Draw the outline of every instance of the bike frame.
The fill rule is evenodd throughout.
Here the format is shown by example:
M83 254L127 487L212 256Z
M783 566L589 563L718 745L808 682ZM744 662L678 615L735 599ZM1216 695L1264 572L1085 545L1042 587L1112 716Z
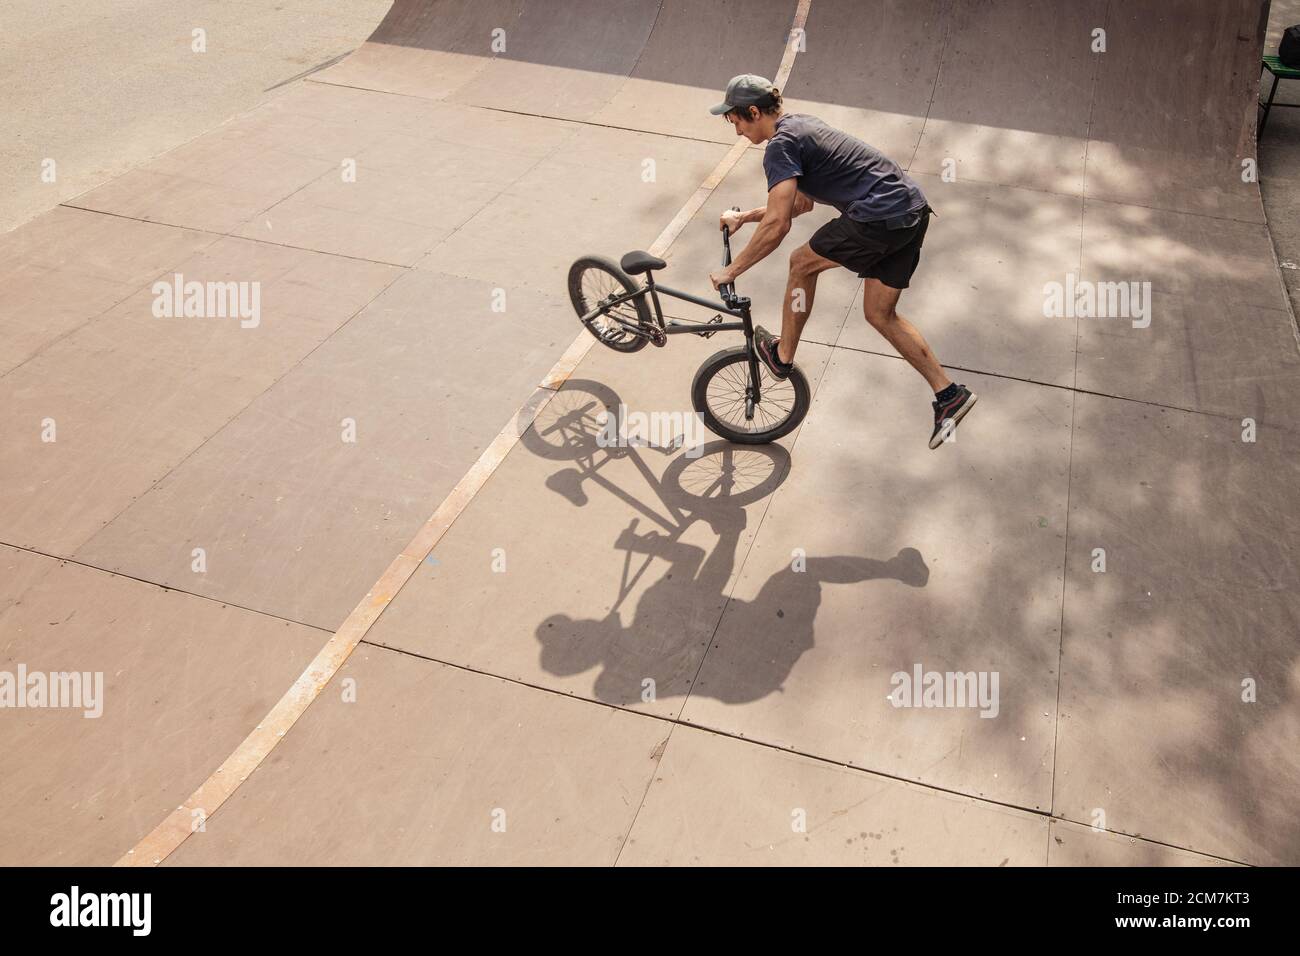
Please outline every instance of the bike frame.
M652 269L646 273L645 284L633 292L626 292L608 301L588 315L592 317L602 313L630 333L648 338L658 346L666 344L665 335L692 334L707 337L719 331L741 331L744 335L752 402L760 401L760 379L757 354L753 344L754 334L749 298L736 295L733 282L719 288L723 304L721 311L740 320L739 322L704 323L665 321L659 297L659 293L712 310L717 308L714 303L702 297L655 283ZM658 335L649 334L639 327L628 324L608 311L618 305L648 296L652 304ZM728 229L723 227L723 269L732 263Z

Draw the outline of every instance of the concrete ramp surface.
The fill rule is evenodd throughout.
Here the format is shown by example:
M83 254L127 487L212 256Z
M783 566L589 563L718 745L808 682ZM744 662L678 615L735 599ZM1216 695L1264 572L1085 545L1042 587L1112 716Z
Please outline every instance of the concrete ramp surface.
M0 711L0 748L22 772L0 785L0 862L7 864L1300 864L1300 689L1297 657L1300 436L1290 413L1300 357L1253 167L1257 71L1269 12L1265 0L397 0L368 43L253 110L0 238L0 672L99 674L102 711L11 703ZM775 77L790 111L813 113L875 145L909 171L936 208L919 270L900 304L952 375L981 396L953 443L928 451L931 392L863 317L862 282L844 269L823 274L798 360L815 393L803 426L770 447L707 442L698 456L662 440L608 446L603 418L687 414L693 373L724 341L681 336L629 356L601 348L576 322L565 281L574 258L646 248L669 260L663 282L711 298L722 210L763 204L762 154L707 111L734 73ZM796 221L781 249L739 279L760 323L778 329L788 253L830 217L821 207ZM231 311L209 309L212 288L235 290Z

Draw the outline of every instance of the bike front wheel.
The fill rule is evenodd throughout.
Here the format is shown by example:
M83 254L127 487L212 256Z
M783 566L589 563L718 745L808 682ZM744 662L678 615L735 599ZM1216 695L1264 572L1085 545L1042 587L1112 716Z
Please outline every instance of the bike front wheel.
M806 415L811 401L810 389L806 378L796 366L785 380L776 379L761 361L757 361L759 380L758 399L754 397L750 374L748 351L744 346L718 351L704 363L696 374L692 387L692 404L710 431L729 441L740 444L765 444L775 441L795 429Z

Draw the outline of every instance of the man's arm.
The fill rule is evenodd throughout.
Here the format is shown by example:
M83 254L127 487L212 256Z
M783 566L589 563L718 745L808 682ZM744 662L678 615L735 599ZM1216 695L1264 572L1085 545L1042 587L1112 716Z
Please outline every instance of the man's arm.
M767 206L742 214L740 223L758 220L759 224L755 232L743 250L736 257L730 267L709 275L715 288L730 283L777 248L790 230L793 217L812 208L812 201L798 191L797 179L791 178L779 183L769 192Z
M742 212L733 212L729 210L723 213L720 218L720 227L725 226L731 229L733 236L745 223L760 222L766 214L766 205ZM815 201L801 191L797 193L794 206L792 210L792 217L797 217L813 210Z

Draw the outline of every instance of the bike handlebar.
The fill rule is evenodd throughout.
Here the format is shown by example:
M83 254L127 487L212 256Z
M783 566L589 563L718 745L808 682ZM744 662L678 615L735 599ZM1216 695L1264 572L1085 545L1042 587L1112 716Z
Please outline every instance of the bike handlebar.
M724 225L722 230L724 251L722 266L724 269L732 264L732 257L729 239L730 235L730 229ZM735 297L734 282L720 286L718 290L722 297L724 304L730 308ZM739 206L735 206L729 211L740 212Z

